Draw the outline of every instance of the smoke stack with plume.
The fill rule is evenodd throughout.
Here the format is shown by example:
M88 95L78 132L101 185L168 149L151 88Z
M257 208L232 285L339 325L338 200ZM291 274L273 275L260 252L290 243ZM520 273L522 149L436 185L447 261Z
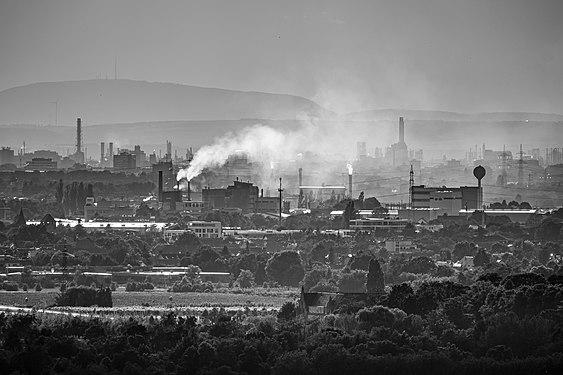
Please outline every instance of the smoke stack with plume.
M353 179L352 174L353 176L353 168L351 163L348 163L346 167L348 171L349 195L350 199L353 199L353 188L352 190Z
M177 175L177 180L185 179L189 181L200 175L203 171L222 167L228 160L229 156L243 153L250 161L257 162L262 165L262 181L270 181L272 172L270 167L282 162L294 160L301 154L314 155L314 157L322 157L327 167L321 171L316 168L317 174L328 173L337 173L338 166L330 167L330 161L341 162L342 158L347 158L352 155L345 155L349 150L353 150L358 138L367 137L373 135L373 127L369 124L354 124L354 131L342 131L350 124L344 124L331 118L330 121L322 121L316 118L303 116L296 122L280 129L259 124L245 128L235 134L229 133L218 139L212 144L201 147L195 154L188 167L179 171Z

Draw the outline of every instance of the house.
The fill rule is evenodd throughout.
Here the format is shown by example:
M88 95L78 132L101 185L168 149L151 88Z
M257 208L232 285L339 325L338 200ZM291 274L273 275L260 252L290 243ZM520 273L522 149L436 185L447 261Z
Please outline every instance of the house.
M453 267L455 268L462 269L470 268L474 267L474 257L472 256L464 256L463 258L458 261L454 263Z
M305 292L302 286L299 304L300 312L305 316L305 319L309 319L309 317L319 317L334 313L337 308L342 305L362 301L367 301L369 294L367 293L351 293L329 292Z
M47 214L41 219L40 224L41 226L45 227L46 231L50 233L54 232L56 228L56 221L51 214Z

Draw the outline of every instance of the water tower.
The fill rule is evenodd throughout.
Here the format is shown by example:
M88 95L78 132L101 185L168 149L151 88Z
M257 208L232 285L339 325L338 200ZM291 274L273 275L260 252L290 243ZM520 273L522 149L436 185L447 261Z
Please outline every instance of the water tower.
M478 166L474 168L473 173L476 178L477 178L478 182L478 196L477 207L481 207L483 203L483 197L481 180L483 179L486 174L486 171L484 167L480 165L478 165Z

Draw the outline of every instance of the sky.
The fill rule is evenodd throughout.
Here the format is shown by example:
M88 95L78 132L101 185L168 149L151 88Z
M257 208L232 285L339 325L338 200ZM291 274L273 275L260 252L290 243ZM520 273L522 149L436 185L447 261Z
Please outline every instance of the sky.
M439 110L466 112L521 111L563 113L563 0L416 0L362 1L298 0L294 1L240 0L167 1L1 0L0 5L0 90L32 83L114 77L116 59L118 78L175 83L212 87L293 94L306 97L333 111L346 112L387 108Z

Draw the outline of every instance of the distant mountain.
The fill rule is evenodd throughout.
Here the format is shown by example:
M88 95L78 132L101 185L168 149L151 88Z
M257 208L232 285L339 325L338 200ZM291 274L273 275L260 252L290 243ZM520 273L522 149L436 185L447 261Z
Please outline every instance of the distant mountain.
M401 116L408 120L432 121L463 122L501 122L524 121L555 122L563 121L563 115L557 114L534 113L526 112L498 112L470 114L442 111L416 110L384 109L379 110L373 110L343 114L339 116L341 119L357 121L395 121Z
M304 114L316 116L327 116L333 114L312 101L298 96L257 92L249 92L192 86L178 84L123 80L83 80L33 84L9 89L0 92L0 124L46 124L73 125L77 117L82 117L84 124L128 123L153 121L198 120L235 120L247 118L274 119L294 119Z

